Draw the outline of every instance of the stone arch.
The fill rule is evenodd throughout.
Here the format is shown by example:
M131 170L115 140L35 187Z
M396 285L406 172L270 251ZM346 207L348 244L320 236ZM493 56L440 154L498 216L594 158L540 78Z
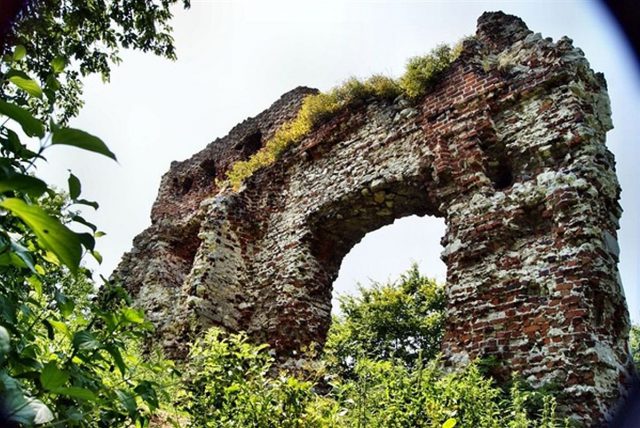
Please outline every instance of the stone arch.
M554 42L530 31L520 19L499 13L485 13L479 20L475 39L465 42L463 52L429 93L413 105L401 97L393 101L372 99L338 112L272 165L253 174L238 192L218 188L209 178L187 193L171 193L171 183L193 173L204 158L210 160L220 178L232 163L247 154L237 148L267 142L281 124L295 116L304 96L315 91L302 87L284 95L271 108L240 125L189 160L175 164L165 177L153 212L154 226L143 234L132 254L124 257L117 274L129 289L156 305L148 290L171 290L171 299L160 302L169 316L164 320L156 316L159 340L175 355L184 355L189 332L217 324L232 331L245 330L257 341L270 342L281 360L295 358L301 349L314 342L323 343L330 321L331 287L345 253L368 232L408 214L443 216L447 226L442 257L447 265L448 308L443 352L449 364L461 364L483 356L493 356L503 363L496 375L517 371L536 386L553 380L564 388L563 408L590 425L608 419L634 371L626 343L630 323L617 271L616 229L621 210L613 157L604 144L611 122L605 79L591 70L581 51L566 38ZM166 237L177 237L187 224L199 226L197 251L190 266L181 265L180 275L159 275L162 260L173 258Z

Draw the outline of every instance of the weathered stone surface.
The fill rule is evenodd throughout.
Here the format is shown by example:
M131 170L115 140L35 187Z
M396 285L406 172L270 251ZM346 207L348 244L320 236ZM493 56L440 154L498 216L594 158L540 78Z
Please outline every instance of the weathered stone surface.
M431 92L413 106L402 98L390 103L374 99L338 113L271 166L255 173L238 192L217 188L215 183L237 159L245 159L261 147L284 121L293 118L304 96L314 91L303 87L288 93L262 114L246 121L187 161L173 164L164 178L152 214L153 226L138 236L116 273L158 327L157 339L175 355L183 355L190 335L211 324L248 332L257 341L268 341L282 359L293 358L300 349L313 342L323 343L330 323L331 287L344 256L365 234L408 214L443 216L447 224L442 256L447 265L448 308L443 353L450 364L466 363L477 357L496 356L502 363L495 375L516 371L537 386L555 380L565 391L561 404L567 413L593 427L608 419L634 371L626 343L629 327L628 313L617 274L618 249L615 236L621 211L613 157L605 145L605 134L612 126L604 76L592 72L583 54L567 37L554 42L528 30L520 19L500 13L486 13L479 19L476 38L465 43L463 52Z

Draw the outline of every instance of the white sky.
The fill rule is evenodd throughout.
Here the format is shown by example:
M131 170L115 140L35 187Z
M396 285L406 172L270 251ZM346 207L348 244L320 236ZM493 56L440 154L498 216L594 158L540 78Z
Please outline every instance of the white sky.
M108 233L97 244L105 259L98 271L107 276L130 247L133 237L149 225L149 214L162 176L172 160L185 160L217 137L225 136L235 124L262 111L285 92L301 84L326 90L353 75L363 77L376 73L400 76L407 58L425 53L440 42L452 43L475 32L476 21L483 11L500 10L520 16L532 30L557 39L566 34L585 51L593 69L604 72L609 85L615 129L608 134L608 146L616 156L624 210L619 237L621 249L620 269L632 317L640 322L640 297L637 286L640 275L640 191L635 182L640 130L640 75L629 49L606 11L596 1L471 2L449 1L263 1L192 1L191 11L176 10L174 22L178 61L170 61L135 52L124 52L122 65L114 69L110 84L102 84L99 78L86 79L85 107L72 125L101 137L118 156L119 165L99 156L61 147L49 149L50 166L41 167L40 174L66 188L67 169L71 169L83 182L83 197L100 201L101 209L86 215ZM336 287L339 291L354 290L354 283L394 278L416 260L426 274L444 279L444 265L439 261L440 240L445 228L440 220L410 217L366 236L345 259Z

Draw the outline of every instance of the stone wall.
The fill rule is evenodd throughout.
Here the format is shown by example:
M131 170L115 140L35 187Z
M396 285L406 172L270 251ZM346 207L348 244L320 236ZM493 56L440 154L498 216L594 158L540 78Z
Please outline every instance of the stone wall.
M554 42L530 31L518 17L488 12L479 19L476 37L465 42L462 54L429 93L415 104L400 97L392 102L371 99L343 110L319 127L272 166L257 171L238 192L216 186L232 163L258 151L281 124L294 117L304 97L315 90L300 87L286 94L266 111L234 128L227 137L217 140L187 161L173 163L164 178L152 214L152 226L137 237L116 272L158 328L157 340L174 356L185 355L188 340L201 329L215 324L233 331L246 330L257 341L270 343L282 360L292 359L311 342L323 343L331 320L331 288L344 256L367 233L406 215L432 215L446 219L442 258L446 263L448 304L446 330L442 351L449 365L463 364L479 357L495 356L500 363L493 373L499 378L515 370L536 386L554 380L563 390L560 403L567 413L591 426L607 421L634 371L627 347L629 320L617 269L618 251L616 232L621 211L613 157L605 145L605 134L612 127L605 78L591 70L583 54L567 37Z

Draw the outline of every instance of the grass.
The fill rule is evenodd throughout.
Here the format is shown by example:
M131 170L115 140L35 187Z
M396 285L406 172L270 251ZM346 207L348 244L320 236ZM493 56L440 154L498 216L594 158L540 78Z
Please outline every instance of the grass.
M429 54L412 58L408 61L405 73L397 80L381 75L374 75L363 81L353 77L328 92L307 96L295 118L281 126L270 140L257 152L248 159L234 163L227 173L227 182L236 192L241 186L243 181L259 169L275 163L286 149L298 143L320 124L331 118L337 111L372 98L376 99L393 100L401 95L414 101L425 95L435 84L443 73L460 54L462 42L452 49L446 45L441 45L432 50Z

